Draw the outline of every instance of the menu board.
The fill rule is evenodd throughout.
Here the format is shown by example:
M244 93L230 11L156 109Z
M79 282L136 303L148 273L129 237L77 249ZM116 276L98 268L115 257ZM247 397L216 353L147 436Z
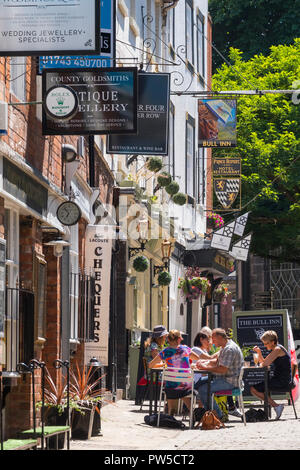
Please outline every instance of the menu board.
M278 342L288 350L287 320L288 314L288 310L265 310L261 311L253 311L233 312L233 337L237 342L241 348L246 347L252 347L256 345L260 347L264 358L270 353L263 344L260 338L266 331L271 330L276 332L278 336ZM254 398L250 392L250 387L256 383L264 381L264 371L258 367L257 369L248 370L245 371L243 379L244 383L244 389L243 396L249 398ZM251 366L254 366L253 357L250 351L249 355L251 358ZM272 365L270 374L272 376Z

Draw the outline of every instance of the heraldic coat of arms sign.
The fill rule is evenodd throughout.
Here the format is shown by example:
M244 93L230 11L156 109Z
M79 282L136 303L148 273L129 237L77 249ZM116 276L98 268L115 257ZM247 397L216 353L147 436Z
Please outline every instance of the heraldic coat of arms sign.
M224 209L231 207L240 191L241 178L214 178L214 191L218 200Z

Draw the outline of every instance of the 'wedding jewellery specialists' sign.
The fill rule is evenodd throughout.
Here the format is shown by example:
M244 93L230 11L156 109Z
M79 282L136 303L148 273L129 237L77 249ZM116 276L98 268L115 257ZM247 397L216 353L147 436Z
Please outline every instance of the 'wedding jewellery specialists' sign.
M43 70L42 78L43 98L43 135L57 135L112 134L137 133L137 68L122 68L90 69L63 69ZM73 94L77 99L72 98ZM79 105L76 106L76 99Z
M62 56L58 55L52 56L43 56L39 58L39 72L46 68L83 68L88 67L92 68L113 67L113 59L115 55L115 0L98 0L100 7L100 49L101 55L77 56Z
M18 0L0 0L0 56L16 56L50 54L60 53L67 54L80 54L89 55L100 52L100 6L98 0Z
M120 135L109 136L107 153L119 154L168 155L169 104L170 92L170 75L163 73L138 73L138 130L137 135Z

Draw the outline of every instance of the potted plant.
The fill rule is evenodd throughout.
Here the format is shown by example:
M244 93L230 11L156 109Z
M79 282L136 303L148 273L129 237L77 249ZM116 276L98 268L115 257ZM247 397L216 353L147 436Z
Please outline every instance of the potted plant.
M158 157L151 157L147 162L146 167L147 165L147 169L151 171L156 172L160 171L163 165L163 164L162 160Z
M46 366L45 368L45 378L47 385L45 389L44 414L45 426L66 426L68 422L67 395L67 385L65 376L56 384L53 379ZM63 449L65 442L65 434L60 434L60 435L48 438L48 445L50 449L56 448L56 437L58 440L58 449ZM37 402L35 406L39 409L42 405L42 402ZM70 408L73 404L70 400Z
M101 385L102 376L95 378L93 377L97 369L91 366L88 368L84 367L80 368L77 362L76 365L76 369L70 368L70 391L72 400L76 402L77 407L73 407L72 414L72 438L85 440L90 438L92 434L94 417L95 412L100 415L100 411L101 405L98 404L102 402L101 390L99 390L99 385Z
M172 177L169 173L165 172L161 172L157 177L157 180L159 187L164 187L168 186L171 182L172 181Z
M133 268L138 272L142 272L146 271L149 265L149 263L148 259L144 256L139 256L135 258L133 262Z
M222 302L223 304L227 304L227 296L231 294L231 293L228 289L229 285L222 282L214 289L213 298L214 296L214 301L218 302Z
M211 212L207 214L207 228L216 229L217 229L221 228L224 224L224 219L218 214L214 212Z
M178 205L182 205L186 204L187 199L187 195L183 193L179 192L175 194L172 197L173 202Z
M167 286L171 283L172 277L168 271L163 271L159 273L158 278L158 284L162 286Z

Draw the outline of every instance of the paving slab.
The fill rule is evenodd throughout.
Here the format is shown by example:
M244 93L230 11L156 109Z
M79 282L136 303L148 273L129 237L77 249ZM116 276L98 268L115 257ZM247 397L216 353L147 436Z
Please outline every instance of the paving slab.
M102 436L97 436L85 441L71 440L71 450L139 451L143 450L170 451L203 450L300 450L300 401L296 401L296 407L298 419L295 418L292 406L287 406L287 400L279 402L285 405L281 419L276 421L274 410L270 420L266 422L248 423L245 427L241 419L229 415L229 422L225 423L225 429L207 431L199 429L188 429L188 421L185 421L186 429L182 430L165 428L157 428L144 424L144 416L148 414L147 406L140 412L140 406L135 405L134 401L128 400L122 400L102 407Z

